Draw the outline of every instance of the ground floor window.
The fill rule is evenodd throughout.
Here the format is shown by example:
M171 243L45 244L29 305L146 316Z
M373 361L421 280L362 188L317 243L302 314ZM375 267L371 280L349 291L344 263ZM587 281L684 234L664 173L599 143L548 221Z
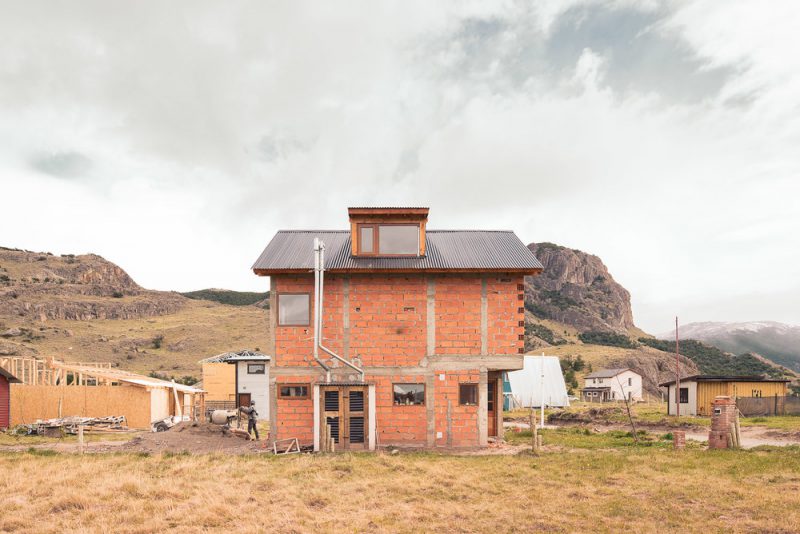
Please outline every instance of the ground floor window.
M425 389L424 384L393 384L393 401L395 405L424 405Z
M478 405L478 385L473 383L467 384L459 384L459 404L464 405Z
M303 398L307 398L309 395L309 386L302 384L287 384L279 386L279 396L282 398L298 399Z
M688 388L680 388L680 398L679 402L682 403L688 403L689 401L689 397Z

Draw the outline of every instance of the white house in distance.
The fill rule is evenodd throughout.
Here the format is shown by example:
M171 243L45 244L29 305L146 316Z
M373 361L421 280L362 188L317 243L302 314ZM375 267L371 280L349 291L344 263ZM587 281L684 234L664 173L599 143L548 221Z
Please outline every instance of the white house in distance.
M616 368L614 369L604 369L591 373L585 377L585 383L582 392L582 400L592 402L603 402L628 399L629 400L638 401L642 400L642 376L628 368Z
M254 400L259 420L269 420L269 388L270 378L269 365L271 360L270 356L257 352L245 350L244 351L224 353L201 361L203 365L203 379L204 387L208 387L212 397L209 405L216 401L224 401L232 404L228 408L247 406ZM235 368L232 373L224 369L225 364L231 365Z

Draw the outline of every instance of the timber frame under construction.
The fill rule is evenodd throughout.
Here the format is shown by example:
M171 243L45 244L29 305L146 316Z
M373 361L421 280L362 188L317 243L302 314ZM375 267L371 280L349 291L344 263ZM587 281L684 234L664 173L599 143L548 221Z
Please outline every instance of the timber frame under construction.
M166 419L179 420L194 419L204 411L204 391L194 387L133 373L112 367L110 363L100 362L63 362L51 358L46 360L22 357L0 357L0 366L16 376L23 383L11 385L11 425L26 424L39 420L73 416L94 417L125 416L130 427L150 429Z

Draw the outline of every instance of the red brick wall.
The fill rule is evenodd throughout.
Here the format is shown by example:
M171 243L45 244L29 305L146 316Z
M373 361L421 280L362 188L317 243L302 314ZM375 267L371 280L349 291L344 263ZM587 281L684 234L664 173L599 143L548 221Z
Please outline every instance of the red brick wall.
M278 415L275 439L298 438L301 444L313 444L313 389L310 376L300 377L280 376L276 378L277 384L276 390ZM282 399L279 395L280 385L289 383L309 384L309 397L305 399Z
M420 275L350 275L349 290L349 358L359 357L367 372L366 381L376 383L376 421L379 444L425 444L427 440L426 406L393 406L392 384L396 382L425 383L425 376L369 376L369 366L419 366L427 351L427 279ZM435 305L436 314L435 353L445 355L476 355L481 353L481 276L477 274L449 275L436 276ZM525 315L518 310L523 306L518 285L523 283L523 277L515 275L491 275L486 278L488 323L487 350L488 354L518 354L523 346L524 326L518 325ZM451 401L452 415L453 447L478 445L477 406L459 406L457 385L461 382L478 382L478 370L457 372L446 372L446 381L435 380L436 431L444 436L436 441L437 446L447 446L447 400ZM276 353L273 366L300 366L318 369L313 359L313 329L310 325L299 327L276 327L275 332ZM324 324L325 346L344 356L344 282L342 276L327 274L325 280ZM283 400L278 398L276 438L297 437L305 444L313 440L313 400ZM313 292L313 275L299 276L272 276L273 292ZM279 382L314 382L319 375L302 378L277 377Z
M465 275L463 276L441 277L437 279L435 297L436 323L436 354L480 354L481 344L481 278L476 275Z
M350 357L360 357L364 366L416 366L426 354L427 326L427 282L424 276L398 275L351 275L349 292ZM479 275L440 275L436 280L435 304L436 316L436 354L479 354L481 349L481 280ZM487 344L488 354L516 354L523 345L524 326L518 324L525 316L517 310L523 306L518 287L523 281L523 276L489 276L487 281L488 337ZM313 347L313 331L310 325L301 327L277 327L275 332L276 348L276 365L316 365L311 358ZM342 277L328 274L325 280L324 323L325 346L341 355L344 348L343 283ZM278 292L313 292L313 276L300 277L273 276L272 290Z
M435 399L435 431L441 434L441 438L436 438L435 442L436 446L470 447L478 445L478 405L459 405L459 384L464 383L479 383L479 371L473 371L436 371L434 383ZM450 403L452 442L448 443L448 425L447 414L448 400ZM446 380L440 380L442 373Z
M367 377L367 381L376 383L376 424L378 436L378 444L405 444L424 445L427 439L426 405L394 405L393 392L393 383L412 383L425 384L425 376L415 376Z
M417 366L426 353L427 282L422 276L387 276L371 275L367 276L352 276L350 282L350 357L359 356L364 366ZM331 329L326 322L325 333L327 338ZM325 289L327 295L327 281Z
M488 354L517 354L524 346L524 339L520 339L524 334L524 325L520 327L519 322L524 320L524 313L520 314L518 310L524 306L524 300L519 300L518 296L524 293L524 289L520 289L524 281L524 276L487 277L488 317Z

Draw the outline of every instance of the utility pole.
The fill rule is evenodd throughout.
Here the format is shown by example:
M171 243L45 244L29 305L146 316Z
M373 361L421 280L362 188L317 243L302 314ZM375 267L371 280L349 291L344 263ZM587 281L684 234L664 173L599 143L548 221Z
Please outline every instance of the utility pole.
M679 418L680 416L680 373L679 350L679 343L678 322L678 318L676 315L675 322L676 348L676 413L676 417Z

